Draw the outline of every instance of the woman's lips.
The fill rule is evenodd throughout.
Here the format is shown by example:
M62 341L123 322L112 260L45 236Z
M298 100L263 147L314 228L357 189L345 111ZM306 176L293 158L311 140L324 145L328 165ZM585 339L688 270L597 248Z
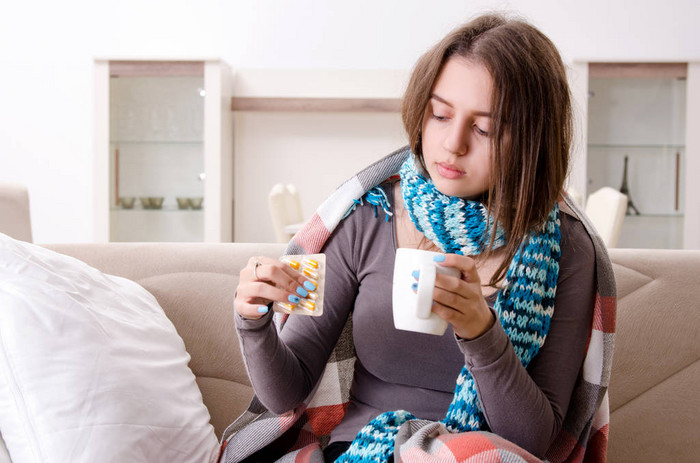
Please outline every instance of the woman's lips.
M436 168L437 166L438 173L443 177L449 179L456 179L462 177L467 173L458 168L458 167L450 164L442 163L437 163Z

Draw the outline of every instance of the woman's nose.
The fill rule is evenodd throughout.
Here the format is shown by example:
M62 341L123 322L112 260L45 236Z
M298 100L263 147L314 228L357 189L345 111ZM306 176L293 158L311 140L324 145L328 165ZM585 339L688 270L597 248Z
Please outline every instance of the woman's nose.
M454 154L463 155L467 153L469 144L468 136L468 132L462 124L454 124L446 134L443 145L446 150Z

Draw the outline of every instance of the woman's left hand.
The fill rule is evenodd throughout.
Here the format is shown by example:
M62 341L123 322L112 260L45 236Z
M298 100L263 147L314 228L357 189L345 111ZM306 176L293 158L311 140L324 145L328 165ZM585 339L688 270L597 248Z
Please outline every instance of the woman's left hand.
M444 254L445 260L435 264L440 266L457 268L460 272L460 277L437 273L433 295L434 301L432 311L452 325L454 332L463 339L474 339L488 330L494 323L495 319L484 298L479 274L473 258L455 254Z

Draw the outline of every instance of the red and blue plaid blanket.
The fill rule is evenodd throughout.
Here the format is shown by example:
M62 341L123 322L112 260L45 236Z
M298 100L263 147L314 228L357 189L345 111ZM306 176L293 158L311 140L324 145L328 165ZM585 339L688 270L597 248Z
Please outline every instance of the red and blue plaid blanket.
M273 462L323 463L322 449L328 442L330 433L343 417L348 400L353 375L354 353L350 318L329 360L321 380L303 404L288 413L276 415L265 409L255 397L247 409L223 434L221 463L233 463L242 461ZM566 203L582 221L594 244L596 256L597 289L592 328L583 367L575 388L561 431L547 452L545 461L558 462L604 462L606 457L609 421L608 387L613 355L616 311L616 289L612 267L604 244L581 209L570 198L565 198ZM476 461L531 462L540 460L514 444L490 432L449 433L440 423L414 419L403 426L396 438L394 460L410 462L457 462ZM405 146L366 168L344 183L322 204L288 245L285 254L307 254L319 252L335 228L353 204L369 190L397 173L411 151ZM285 321L278 319L280 329Z

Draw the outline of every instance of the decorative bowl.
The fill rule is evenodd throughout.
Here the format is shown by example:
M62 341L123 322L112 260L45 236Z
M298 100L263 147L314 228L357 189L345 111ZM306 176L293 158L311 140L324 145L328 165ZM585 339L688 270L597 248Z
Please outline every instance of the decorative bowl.
M161 209L163 204L164 198L165 197L149 197L150 204L150 208L153 209Z
M190 204L189 202L189 198L183 197L176 197L177 204L179 209L186 209L188 208Z
M191 198L187 198L189 199L189 204L191 208L197 210L202 208L203 199L205 199L202 197L195 197Z
M135 203L135 197L119 197L119 205L124 209L132 209Z

